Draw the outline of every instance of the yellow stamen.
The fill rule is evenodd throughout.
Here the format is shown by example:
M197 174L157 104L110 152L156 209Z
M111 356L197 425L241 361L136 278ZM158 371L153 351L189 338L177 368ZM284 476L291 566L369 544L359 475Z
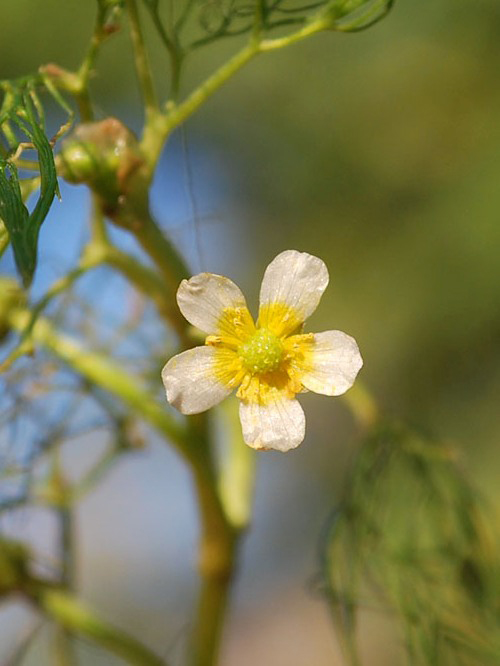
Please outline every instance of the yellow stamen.
M300 312L291 305L284 303L269 303L261 306L259 312L258 326L269 330L277 336L280 337L289 335L298 329L304 321L304 319Z

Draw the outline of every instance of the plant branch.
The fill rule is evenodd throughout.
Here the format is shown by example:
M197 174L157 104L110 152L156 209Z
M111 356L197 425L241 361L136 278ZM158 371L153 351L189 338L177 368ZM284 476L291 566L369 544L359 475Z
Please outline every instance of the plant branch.
M228 477L231 472L236 472L235 483L243 479L253 478L252 457L231 456L222 471L223 476L219 484L220 490L214 503L214 488L195 472L195 481L202 522L199 558L200 590L191 635L189 658L189 666L212 666L217 663L217 658L234 575L237 567L238 547L242 535L248 523L251 492L247 493L248 487L242 488L241 495L224 493ZM192 427L198 427L202 434L201 443L206 442L202 450L209 452L207 418L205 414L192 422ZM229 413L234 415L235 401L228 400ZM246 467L246 471L242 474L242 466ZM238 436L242 440L241 431Z
M259 53L259 46L258 42L251 40L246 46L237 53L216 71L196 89L183 102L170 109L167 114L165 123L168 133L183 122L191 115L212 95L238 71Z
M198 566L200 578L200 590L191 634L189 660L190 666L212 666L216 664L226 612L237 560L237 549L239 538L239 531L231 526L224 514L220 501L214 504L214 487L207 483L205 478L195 474L195 482L202 523Z
M167 103L165 114L154 119L145 132L141 143L141 147L152 170L159 159L164 142L170 133L196 111L238 71L258 54L280 49L307 38L326 29L329 24L327 18L320 16L292 34L279 38L260 40L261 10L260 5L257 7L253 33L247 44L238 52L211 75L184 100L177 105L171 101Z

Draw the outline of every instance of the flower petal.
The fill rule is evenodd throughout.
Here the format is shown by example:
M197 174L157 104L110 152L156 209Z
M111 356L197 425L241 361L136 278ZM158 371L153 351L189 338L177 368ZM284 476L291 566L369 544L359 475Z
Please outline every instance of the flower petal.
M253 328L253 323L249 314L244 296L238 286L229 279L225 277L210 273L201 273L182 281L177 292L177 302L184 317L193 325L207 333L219 333L232 322L233 318L227 317L228 313L236 313L244 323L249 318Z
M162 379L166 390L167 400L183 414L194 414L202 412L216 405L231 393L233 387L218 371L220 350L209 346L193 348L175 356L169 360L162 370Z
M273 449L284 452L297 447L303 441L305 434L305 416L301 406L296 399L290 399L284 396L280 397L264 405L257 402L241 402L239 413L245 442L254 449Z
M363 364L357 343L352 337L340 331L327 331L314 335L309 349L305 357L304 371L301 377L302 384L308 389L317 393L332 396L343 394L352 386L357 375Z
M270 263L265 272L260 291L259 325L270 329L277 335L288 335L301 324L314 312L329 281L328 269L322 260L312 255L293 250L289 250L281 253Z

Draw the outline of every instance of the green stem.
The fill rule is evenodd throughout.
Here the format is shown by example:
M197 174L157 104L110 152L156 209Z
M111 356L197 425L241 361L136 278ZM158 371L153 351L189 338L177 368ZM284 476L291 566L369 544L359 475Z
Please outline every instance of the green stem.
M141 288L152 289L144 292L154 300L163 316L167 319L178 335L184 348L191 346L187 333L188 325L176 305L176 293L181 281L189 277L190 273L185 263L171 242L150 215L147 200L143 201L141 197L139 202L133 202L123 217L118 213L112 217L115 224L129 231L156 265L160 275L158 277L135 260L131 260L115 248L105 250L106 261L118 269Z
M106 243L97 250L102 256L102 261L115 269L123 275L142 293L154 302L162 318L172 326L185 346L188 346L187 333L187 322L182 316L171 295L171 291L165 289L165 282L155 271L149 268L133 257L125 253L116 247ZM180 280L175 282L176 289Z
M95 193L90 190L91 194L92 211L91 218L91 233L92 243L98 245L109 245L109 239L105 221L105 217L103 213L99 198Z
M167 113L155 119L155 122L146 127L141 143L141 147L152 172L159 159L165 141L171 132L191 115L234 74L258 53L258 44L252 41L241 50L189 95L183 102L177 105L171 100L167 105Z
M126 0L126 4L129 18L130 31L134 52L136 70L145 106L147 117L156 115L159 108L154 87L151 71L140 23L136 0Z
M218 575L201 574L201 586L190 647L189 666L214 666L217 662L224 623L229 600L229 595L235 567L235 556L237 543L235 539L232 544L228 543L225 549L225 557L227 561L224 571L220 571ZM219 542L218 550L221 551Z
M286 47L324 30L328 27L328 22L324 17L319 17L294 33L284 37L260 41L258 20L251 39L243 48L217 70L197 88L180 104L174 104L171 100L167 105L167 115L155 117L153 122L146 129L142 139L141 146L152 171L158 160L165 140L172 131L181 124L196 111L224 84L256 55Z
M152 217L149 208L149 199L146 180L137 188L121 201L114 210L110 210L107 214L110 220L118 226L126 230L134 236L146 253L156 265L163 279L163 287L164 297L170 302L175 303L175 296L180 282L185 278L189 277L190 273L185 263L176 249Z
M93 32L86 55L77 73L78 88L75 93L82 122L91 122L94 117L94 113L89 88L89 82L96 60L99 49L105 37L103 29L101 12L98 10Z
M216 664L232 584L236 565L238 538L238 531L231 527L224 515L221 506L213 503L213 487L207 484L204 478L195 473L195 480L202 521L202 531L199 552L200 589L190 642L189 666L212 666Z
M310 36L325 29L327 22L323 19L318 19L298 31L282 38L259 41L259 33L256 27L256 32L245 47L236 54L195 90L191 94L185 101L169 110L165 121L168 132L182 123L193 113L218 89L257 54L285 47Z
M109 241L102 210L96 197L93 193L92 240L84 251L78 267L58 280L49 290L35 310L40 311L53 297L66 289L76 279L88 270L105 263L114 268L123 275L142 293L154 302L161 317L171 325L178 335L184 346L188 347L187 332L187 323L176 306L174 295L182 278L187 277L187 269L173 247L146 211L144 220L134 226L133 232L146 251L156 253L156 263L161 263L163 275L170 285L170 292L165 289L165 282L159 274L115 246Z
M195 481L202 522L199 556L200 591L191 635L189 659L190 666L212 666L216 664L233 580L237 564L238 544L246 522L235 523L234 517L241 518L241 514L221 495L214 495L214 487L206 479L195 472ZM198 424L207 438L207 422L204 416ZM207 445L202 449L209 454L210 450ZM208 458L206 465L213 465L212 461ZM237 508L241 508L241 504L237 504Z
M161 229L152 218L148 211L144 211L139 215L137 223L131 230L142 247L155 263L166 281L166 285L174 295L175 294L181 280L190 276L190 272L180 255Z
M95 642L99 645L125 660L129 664L136 666L167 666L165 661L159 657L144 645L129 635L107 624L71 595L62 590L52 589L39 583L37 587L30 595L40 609L46 613L68 631L77 633Z
M246 64L255 56L259 53L259 42L252 40L249 43L216 71L188 96L186 100L171 109L166 118L166 122L169 132L183 122L191 115L215 92Z
M312 21L299 30L289 35L283 37L264 40L260 43L260 52L268 52L286 47L303 40L328 28L330 24L328 18L319 16L316 20Z

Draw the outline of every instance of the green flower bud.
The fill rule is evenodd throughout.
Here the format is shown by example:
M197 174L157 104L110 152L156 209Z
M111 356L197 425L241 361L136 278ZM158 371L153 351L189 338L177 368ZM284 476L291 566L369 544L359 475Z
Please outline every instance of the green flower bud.
M69 182L76 184L85 183L102 198L108 208L113 209L117 204L120 196L128 193L132 177L139 175L144 162L137 139L133 133L117 119L109 118L103 121L79 125L70 137L63 142L58 162L59 173Z

